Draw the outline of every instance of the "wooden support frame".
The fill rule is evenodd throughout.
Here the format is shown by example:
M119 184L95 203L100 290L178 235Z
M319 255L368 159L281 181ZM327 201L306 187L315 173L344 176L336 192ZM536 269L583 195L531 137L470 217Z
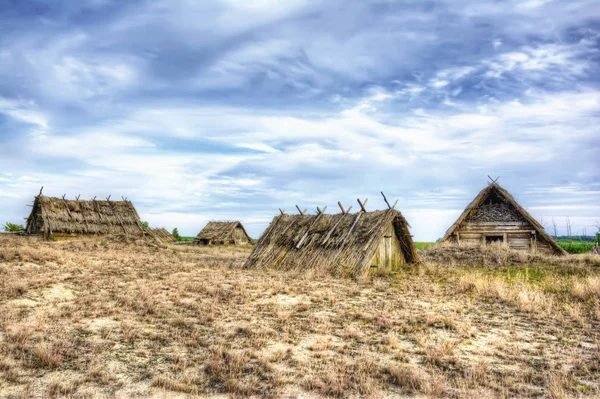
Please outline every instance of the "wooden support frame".
M319 213L315 219L311 224L296 246L296 249L300 249L304 241L308 236L312 227L316 224L324 213Z
M368 202L368 198L366 198L364 202L361 202L361 201L358 197L357 200L361 208L361 211L367 213L366 206Z
M347 241L358 222L360 218L363 213L359 212L350 228L346 234L335 256L335 258L337 258L343 249Z
M305 210L303 212L298 205L295 205L300 215L304 216L307 211L307 209L303 209Z

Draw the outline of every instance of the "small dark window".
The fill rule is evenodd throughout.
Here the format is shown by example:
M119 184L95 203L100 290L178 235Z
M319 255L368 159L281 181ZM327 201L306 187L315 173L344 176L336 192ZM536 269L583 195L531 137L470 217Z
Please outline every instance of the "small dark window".
M495 243L502 243L503 241L503 236L487 236L485 237L486 241L486 244Z

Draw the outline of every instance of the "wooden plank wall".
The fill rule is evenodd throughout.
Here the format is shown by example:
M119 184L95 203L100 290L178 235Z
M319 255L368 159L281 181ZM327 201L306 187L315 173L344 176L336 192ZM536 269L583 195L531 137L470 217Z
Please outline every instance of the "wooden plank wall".
M393 225L391 224L386 230L377 250L371 261L371 268L377 268L391 271L395 271L406 264L406 259L402 251L399 239L395 233Z
M464 222L454 234L458 233L458 240L461 244L474 245L485 243L485 235L502 235L506 239L505 243L510 247L517 250L532 251L532 243L534 248L538 247L539 241L539 235L530 233L536 229L528 222L524 220L520 221L494 222ZM547 250L552 250L549 246Z

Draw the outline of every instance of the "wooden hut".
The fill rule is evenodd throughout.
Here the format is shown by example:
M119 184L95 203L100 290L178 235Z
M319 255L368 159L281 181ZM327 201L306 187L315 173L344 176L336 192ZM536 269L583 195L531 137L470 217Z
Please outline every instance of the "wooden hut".
M520 206L510 193L494 181L484 188L466 208L459 218L447 231L441 241L458 243L459 245L472 244L480 244L503 243L513 249L540 253L564 255L566 253L544 229L524 208Z
M200 232L194 240L194 245L247 245L251 244L251 240L240 221L210 221Z
M31 213L27 219L26 232L30 234L43 234L45 239L52 237L56 239L84 235L111 235L144 236L145 232L137 212L131 202L126 200L120 201L110 201L110 197L106 200L70 200L44 196L40 193L34 200Z
M152 228L150 230L154 237L158 239L164 243L173 243L177 242L176 238L164 228Z
M342 209L342 213L329 215L319 211L317 215L306 215L302 212L298 215L281 214L275 217L262 236L245 264L245 268L272 268L284 270L300 270L314 268L345 276L362 277L372 270L383 269L393 271L406 264L417 263L419 259L416 248L409 231L409 225L400 212L392 209L367 212L361 203L362 212L350 213Z

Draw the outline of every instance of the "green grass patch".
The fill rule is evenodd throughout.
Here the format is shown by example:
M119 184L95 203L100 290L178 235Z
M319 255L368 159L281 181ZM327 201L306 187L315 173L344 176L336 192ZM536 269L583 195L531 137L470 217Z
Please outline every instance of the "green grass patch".
M415 244L416 248L422 250L426 250L432 247L437 243L435 242L415 242Z
M566 251L571 254L578 254L591 252L595 244L594 242L586 241L571 241L573 242L565 241L558 241L558 244Z

